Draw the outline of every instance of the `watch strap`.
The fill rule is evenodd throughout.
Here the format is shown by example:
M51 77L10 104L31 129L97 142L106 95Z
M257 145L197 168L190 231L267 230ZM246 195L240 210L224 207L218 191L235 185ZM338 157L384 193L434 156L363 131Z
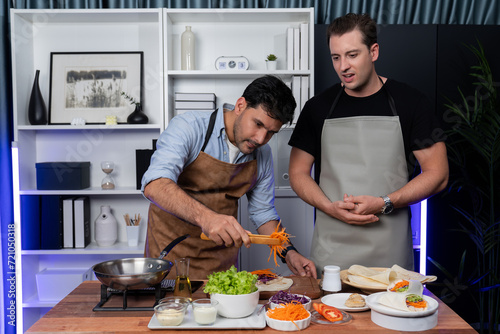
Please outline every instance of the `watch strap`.
M292 245L288 246L279 254L279 255L281 259L282 263L286 263L286 256L289 251L293 250L298 252L296 248Z

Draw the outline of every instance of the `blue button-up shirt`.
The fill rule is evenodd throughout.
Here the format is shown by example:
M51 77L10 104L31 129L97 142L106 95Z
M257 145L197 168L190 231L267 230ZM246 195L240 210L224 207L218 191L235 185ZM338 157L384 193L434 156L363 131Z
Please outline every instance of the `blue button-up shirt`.
M142 178L142 192L149 182L159 178L167 178L177 182L179 176L185 168L197 158L202 148L208 128L211 113L205 112L190 111L175 117L171 120L167 128L160 136L156 144L157 148L152 157L150 166ZM255 155L258 173L256 185L247 192L249 217L256 228L269 221L280 219L274 205L274 176L272 154L270 146L266 144L256 149ZM226 135L223 113L223 108L233 110L234 106L230 104L225 104L218 111L213 132L204 152L217 159L229 163L229 149L225 139ZM254 159L254 154L244 154L240 151L234 163L243 163Z

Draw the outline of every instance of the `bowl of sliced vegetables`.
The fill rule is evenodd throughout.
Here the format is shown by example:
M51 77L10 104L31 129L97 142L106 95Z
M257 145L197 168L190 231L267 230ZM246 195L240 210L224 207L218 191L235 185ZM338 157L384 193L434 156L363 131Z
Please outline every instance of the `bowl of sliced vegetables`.
M257 276L245 271L239 271L233 266L226 271L216 272L208 275L208 281L204 288L204 293L210 293L210 299L218 301L217 311L220 316L228 318L241 318L249 316L255 311L259 301L259 292L256 284Z
M281 304L285 304L293 302L297 302L302 304L307 311L310 311L312 302L311 303L311 298L307 297L306 295L289 293L289 291L279 291L269 299L270 304L270 308L275 308Z
M305 309L303 305L299 303L295 302L285 304L281 304L274 308L267 310L265 316L266 320L266 324L270 327L276 330L285 331L298 331L306 328L310 325L311 321L311 313Z

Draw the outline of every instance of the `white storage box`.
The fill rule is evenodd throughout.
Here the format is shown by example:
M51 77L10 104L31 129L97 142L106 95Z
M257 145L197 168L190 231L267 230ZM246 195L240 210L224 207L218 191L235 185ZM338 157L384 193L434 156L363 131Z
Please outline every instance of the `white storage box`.
M78 268L72 269L47 269L47 268L36 274L36 278L39 301L60 301L84 281L91 279L90 270Z

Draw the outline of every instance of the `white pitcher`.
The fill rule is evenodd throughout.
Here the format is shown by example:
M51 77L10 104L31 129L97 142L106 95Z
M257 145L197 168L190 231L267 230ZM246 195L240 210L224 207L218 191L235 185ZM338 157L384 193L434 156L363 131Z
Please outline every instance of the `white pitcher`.
M95 240L98 246L105 247L113 245L116 241L118 237L118 227L117 222L114 216L112 215L110 205L102 205L100 214L95 221L95 226L94 230L95 234Z

